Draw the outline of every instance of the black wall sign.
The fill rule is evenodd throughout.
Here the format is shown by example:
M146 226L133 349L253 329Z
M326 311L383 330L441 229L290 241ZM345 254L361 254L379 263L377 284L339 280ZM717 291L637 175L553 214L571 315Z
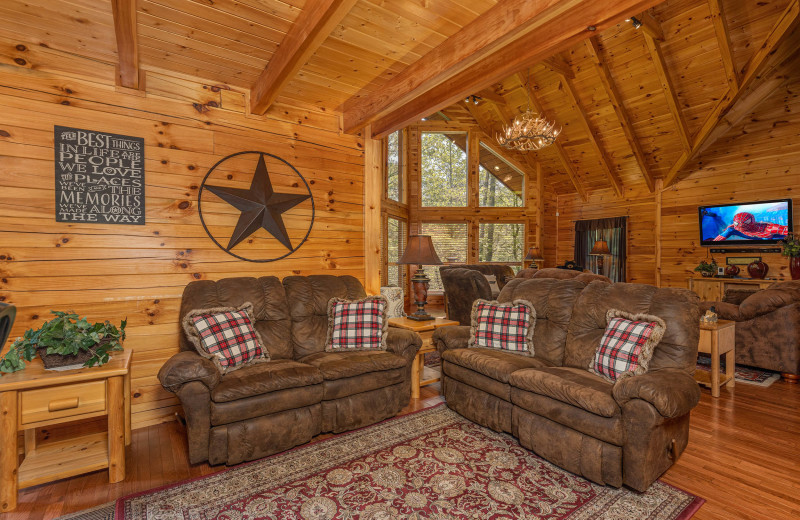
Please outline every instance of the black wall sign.
M145 225L144 160L144 139L140 138L59 126L54 127L55 154L56 222L85 222L115 224Z

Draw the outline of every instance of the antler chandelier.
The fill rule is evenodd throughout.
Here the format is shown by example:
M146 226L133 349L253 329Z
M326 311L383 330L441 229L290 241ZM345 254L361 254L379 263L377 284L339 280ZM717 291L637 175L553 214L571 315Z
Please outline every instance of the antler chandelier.
M548 121L530 109L530 96L529 85L530 73L526 82L526 92L528 96L528 107L524 113L518 116L508 125L503 127L502 132L496 135L497 142L505 148L522 152L539 150L554 143L561 129L555 129L555 123Z

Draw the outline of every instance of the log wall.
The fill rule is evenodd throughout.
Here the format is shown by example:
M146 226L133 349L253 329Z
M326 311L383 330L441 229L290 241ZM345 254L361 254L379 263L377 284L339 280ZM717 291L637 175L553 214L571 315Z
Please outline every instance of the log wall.
M558 241L556 254L558 263L573 258L574 220L629 215L628 281L642 283L656 283L657 267L661 272L661 286L686 287L686 278L694 275L693 268L710 254L707 247L700 246L697 206L785 198L793 198L795 232L800 224L799 199L793 195L800 182L800 151L796 146L800 131L800 81L796 80L778 90L741 124L707 151L690 168L691 173L683 180L661 192L662 202L659 212L655 194L642 190L625 190L623 199L614 197L609 190L593 193L586 204L575 195L559 195L558 200ZM771 267L767 276L788 279L788 260L779 254L758 254ZM756 256L745 253L715 254L718 265L724 265L726 256ZM656 245L660 241L661 257L656 256Z
M128 347L133 348L133 426L140 427L168 419L177 410L177 400L159 386L156 375L163 362L177 351L178 312L182 290L190 281L225 277L327 273L350 274L364 280L363 181L364 159L362 138L340 134L340 118L323 110L284 106L265 117L245 116L246 93L230 86L149 70L143 72L144 91L131 91L114 87L115 66L42 46L0 38L0 300L18 305L18 315L12 338L48 319L50 309L73 310L93 321L128 319ZM287 259L264 264L240 261L217 248L204 232L197 211L198 186L209 168L229 153L256 149L278 155L293 164L311 185L317 215L308 241ZM146 226L56 223L55 217L53 126L58 125L143 137L146 149ZM246 184L253 172L233 173Z

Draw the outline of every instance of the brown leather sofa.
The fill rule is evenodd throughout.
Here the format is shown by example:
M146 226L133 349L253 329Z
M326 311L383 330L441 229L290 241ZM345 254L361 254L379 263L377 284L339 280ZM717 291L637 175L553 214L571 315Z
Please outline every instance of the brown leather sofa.
M700 314L697 296L685 289L657 288L649 285L540 278L536 279L515 279L508 283L497 298L501 303L521 299L530 301L536 309L533 357L488 349L466 348L470 327L442 327L432 335L442 359L442 388L449 407L476 423L516 436L522 445L553 463L597 483L619 487L624 484L642 492L675 462L688 443L689 413L699 400L700 392L693 376L697 353ZM647 374L625 378L612 384L587 370L606 327L606 312L613 308L635 313L649 313L661 317L668 327L656 349Z
M270 361L252 365L221 375L212 362L198 355L183 332L180 338L180 351L164 364L158 375L163 386L178 395L186 420L190 463L206 461L212 464L233 464L266 456L306 442L321 432L340 432L365 426L396 415L410 400L411 364L421 344L419 334L389 327L386 351L324 352L327 327L327 303L333 297L353 299L365 297L365 291L358 280L350 276L288 276L281 282L277 277L241 278L191 282L184 290L180 313L181 320L190 310L237 306L247 301L254 304L255 325L270 355Z
M484 275L495 275L498 286L501 291L509 279L513 279L514 273L510 266L499 264L463 264L441 266L439 269L444 291L446 318L459 322L462 325L469 325L472 303L477 299L494 300L491 287Z
M599 280L611 283L611 280L606 276L593 273L590 271L580 271L558 268L545 268L541 269L529 268L520 270L517 274L515 278L533 278L574 279L586 283L596 280Z
M736 363L779 372L788 380L796 380L800 372L800 281L775 282L765 289L752 292L742 291L727 291L724 302L702 302L700 308L704 311L714 306L720 319L736 321L735 357Z

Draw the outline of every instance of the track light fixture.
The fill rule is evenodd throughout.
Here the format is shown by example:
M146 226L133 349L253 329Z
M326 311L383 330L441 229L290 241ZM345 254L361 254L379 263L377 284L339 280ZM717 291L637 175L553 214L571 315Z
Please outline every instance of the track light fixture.
M641 21L635 17L634 18L633 16L628 19L626 19L626 23L627 22L633 23L632 24L635 29L638 29L643 25Z
M465 103L469 104L471 103L477 106L482 99L480 96L474 95L468 95L464 100Z

